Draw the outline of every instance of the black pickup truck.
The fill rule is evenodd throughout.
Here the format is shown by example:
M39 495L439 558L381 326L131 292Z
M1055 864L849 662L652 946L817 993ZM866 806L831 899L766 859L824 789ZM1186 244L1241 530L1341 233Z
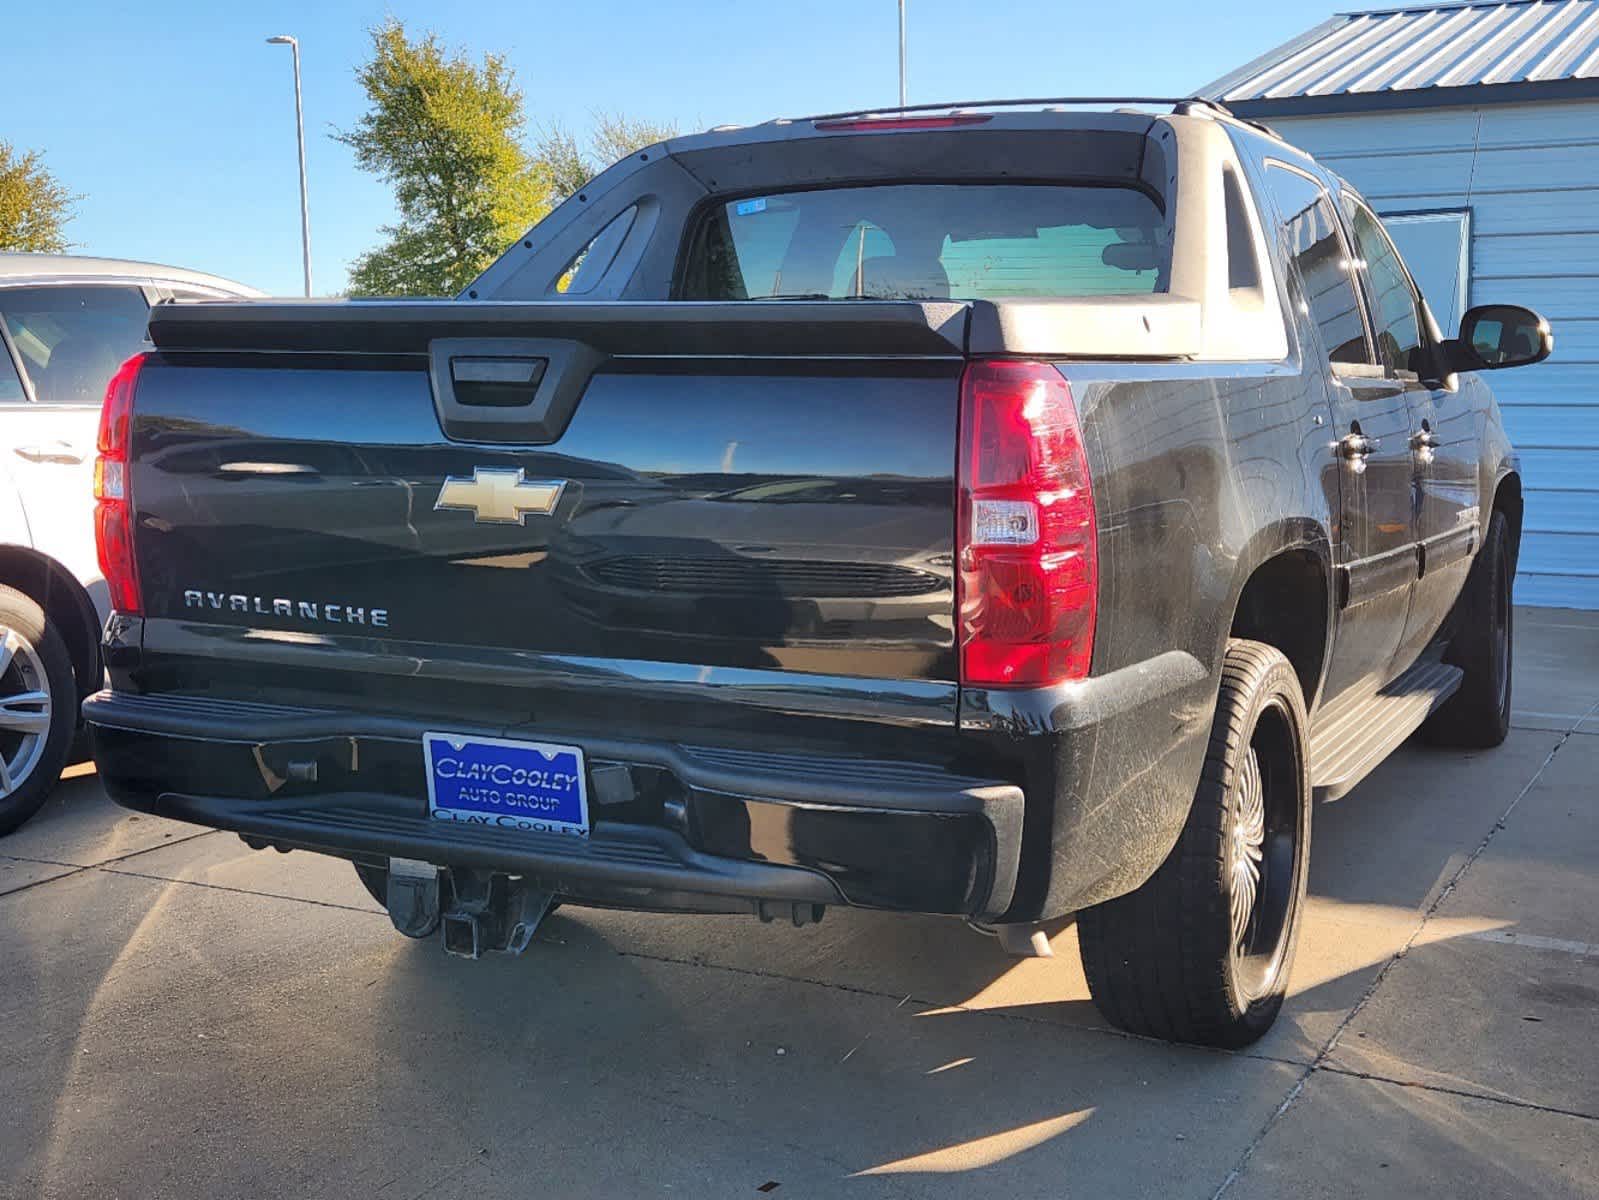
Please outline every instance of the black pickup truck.
M1048 950L1038 923L1076 912L1087 980L1104 1015L1129 1031L1234 1046L1260 1036L1281 1006L1304 895L1313 800L1345 793L1413 731L1460 745L1497 745L1508 724L1512 582L1523 508L1518 465L1480 371L1547 357L1548 325L1519 307L1473 308L1456 340L1442 338L1379 221L1349 186L1267 131L1199 101L1149 112L979 106L785 120L671 140L616 164L542 222L455 301L162 304L151 313L152 351L128 362L107 392L98 473L100 551L115 607L103 643L112 685L85 705L102 779L122 805L240 833L248 844L345 857L402 931L464 954L521 949L554 903L755 915L808 924L834 903L963 917L1021 952Z

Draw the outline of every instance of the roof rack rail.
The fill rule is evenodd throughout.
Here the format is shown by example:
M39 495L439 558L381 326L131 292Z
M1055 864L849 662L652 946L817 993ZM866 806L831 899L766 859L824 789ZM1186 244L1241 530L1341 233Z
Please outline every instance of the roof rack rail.
M1179 102L1174 109L1177 114L1184 115L1192 108L1197 107L1205 109L1226 119L1259 131L1277 140L1281 140L1281 135L1270 126L1258 120L1239 115L1215 97L1194 96Z
M875 108L817 114L782 119L786 121L825 121L909 113L924 113L956 109L1013 108L1078 105L1139 104L1170 106L1176 114L1183 115L1192 108L1198 108L1276 136L1270 128L1255 121L1237 115L1218 99L1200 96L1168 97L1134 96L1067 96L977 100L886 106Z

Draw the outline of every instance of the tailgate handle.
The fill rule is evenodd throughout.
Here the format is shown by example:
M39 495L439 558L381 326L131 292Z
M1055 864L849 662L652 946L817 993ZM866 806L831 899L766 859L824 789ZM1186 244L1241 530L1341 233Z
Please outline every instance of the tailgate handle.
M455 399L460 405L483 407L523 407L531 404L548 365L548 358L514 357L462 357L450 358L450 371Z
M565 431L594 372L606 357L584 342L573 339L465 337L433 339L429 344L430 378L441 430L450 441L546 446L558 440Z

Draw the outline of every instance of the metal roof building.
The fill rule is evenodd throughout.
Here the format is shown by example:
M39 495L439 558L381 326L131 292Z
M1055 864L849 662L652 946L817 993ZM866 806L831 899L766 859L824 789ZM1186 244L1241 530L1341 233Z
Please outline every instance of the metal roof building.
M1592 0L1513 0L1509 2L1461 3L1343 13L1211 85L1204 91L1245 113L1260 111L1357 111L1377 105L1406 106L1438 105L1475 96L1455 94L1454 89L1505 88L1494 100L1599 96L1599 4Z
M1245 115L1268 120L1286 139L1309 150L1363 192L1383 216L1445 332L1452 332L1466 306L1495 301L1528 305L1550 318L1557 351L1546 364L1489 377L1522 457L1526 510L1516 598L1522 603L1599 608L1599 0L1488 0L1341 14L1199 90Z

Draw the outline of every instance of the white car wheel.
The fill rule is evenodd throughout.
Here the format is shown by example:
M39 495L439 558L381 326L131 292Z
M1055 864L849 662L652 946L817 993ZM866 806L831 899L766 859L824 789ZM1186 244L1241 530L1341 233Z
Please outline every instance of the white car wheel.
M28 595L0 585L0 836L13 831L37 811L54 787L67 760L77 720L77 687L68 653L59 633L47 623L43 610Z

